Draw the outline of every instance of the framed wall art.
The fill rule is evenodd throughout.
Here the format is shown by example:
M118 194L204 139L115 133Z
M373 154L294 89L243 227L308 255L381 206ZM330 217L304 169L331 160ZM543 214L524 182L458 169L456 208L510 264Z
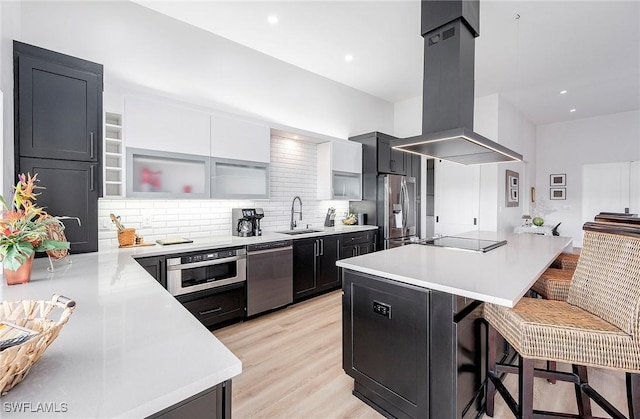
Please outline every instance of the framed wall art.
M566 174L551 174L550 177L550 186L554 187L565 186L566 186Z
M510 170L506 170L505 179L505 207L519 207L519 173Z
M566 188L550 188L550 199L553 200L566 200Z

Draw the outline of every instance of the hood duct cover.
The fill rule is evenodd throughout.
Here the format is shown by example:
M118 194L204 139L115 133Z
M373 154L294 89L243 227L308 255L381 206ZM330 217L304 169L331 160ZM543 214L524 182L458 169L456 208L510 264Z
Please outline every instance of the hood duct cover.
M393 147L405 151L451 161L467 165L517 161L523 160L521 155L472 131L473 130L474 98L474 70L475 38L479 33L479 0L422 0L422 26L421 30L424 42L423 111L422 135L393 141Z

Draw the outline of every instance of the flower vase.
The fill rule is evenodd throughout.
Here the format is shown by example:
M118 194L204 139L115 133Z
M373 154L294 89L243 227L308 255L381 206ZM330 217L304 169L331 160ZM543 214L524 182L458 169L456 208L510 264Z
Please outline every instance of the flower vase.
M23 264L15 271L4 269L4 276L7 284L10 285L20 284L24 283L28 283L30 280L32 269L32 265L34 258L35 251L28 260Z

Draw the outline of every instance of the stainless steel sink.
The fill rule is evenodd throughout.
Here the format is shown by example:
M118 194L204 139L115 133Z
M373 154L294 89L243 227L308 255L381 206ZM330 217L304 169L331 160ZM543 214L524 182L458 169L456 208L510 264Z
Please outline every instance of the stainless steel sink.
M296 230L278 231L277 233L285 234L290 235L295 235L313 233L317 232L321 232L323 230L306 229L302 229L304 230Z

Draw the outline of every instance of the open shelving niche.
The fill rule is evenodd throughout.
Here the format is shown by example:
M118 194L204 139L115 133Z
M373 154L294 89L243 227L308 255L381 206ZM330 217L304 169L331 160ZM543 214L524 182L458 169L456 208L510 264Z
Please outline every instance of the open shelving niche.
M124 170L123 153L124 149L123 142L123 116L121 113L109 112L105 112L104 143L104 197L124 197Z

